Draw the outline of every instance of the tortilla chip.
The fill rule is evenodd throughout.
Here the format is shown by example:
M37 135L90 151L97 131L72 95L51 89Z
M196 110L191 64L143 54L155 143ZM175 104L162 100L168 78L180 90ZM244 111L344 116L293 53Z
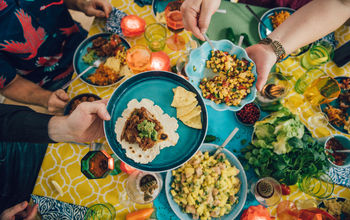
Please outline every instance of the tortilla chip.
M200 106L196 106L192 111L187 114L178 118L183 122L188 121L192 118L198 115L200 115L201 111L201 107Z
M117 73L119 73L120 69L120 60L114 57L109 57L106 61L104 65L105 66L113 70Z
M177 88L173 89L174 95L173 101L171 104L172 107L182 107L190 104L196 101L196 94L189 91L188 91L182 87L178 86Z
M189 113L190 112L195 109L195 108L198 103L197 99L196 101L191 103L191 104L181 107L178 107L177 110L177 118L181 118L180 117L185 115Z
M201 116L200 114L196 116L187 121L184 122L184 124L190 127L197 129L202 129Z

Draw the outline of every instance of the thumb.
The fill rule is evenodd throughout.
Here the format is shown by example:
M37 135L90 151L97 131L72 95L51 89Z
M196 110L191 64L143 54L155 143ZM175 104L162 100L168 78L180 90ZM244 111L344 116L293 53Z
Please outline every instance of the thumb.
M64 101L68 101L69 100L69 96L68 95L63 89L60 89L55 92L57 97L62 100Z
M261 91L267 80L268 76L268 74L267 74L262 70L257 69L258 76L257 80L256 87L258 91Z
M90 15L102 18L106 17L105 13L102 11L94 8L90 8L89 13Z
M23 202L18 204L8 209L7 208L6 214L8 218L9 216L9 219L13 219L11 218L13 217L18 213L26 209L27 205L28 205L27 201L25 201Z
M110 120L111 117L110 116L107 110L106 106L107 105L102 102L101 101L99 102L92 102L85 104L87 105L87 109L88 113L92 114L96 114L103 120Z
M206 32L208 29L210 22L211 18L211 14L208 14L210 13L204 11L204 12L201 11L198 22L198 25L201 33L206 33Z

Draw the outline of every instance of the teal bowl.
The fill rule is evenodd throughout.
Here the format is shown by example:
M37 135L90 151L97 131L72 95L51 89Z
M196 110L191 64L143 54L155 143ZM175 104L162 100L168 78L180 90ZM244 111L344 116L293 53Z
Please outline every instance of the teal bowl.
M238 203L233 205L229 213L225 215L220 218L211 218L214 220L232 220L236 218L239 214L243 208L244 204L245 204L248 190L248 185L246 175L244 169L241 164L239 160L227 149L223 149L222 153L223 152L226 156L229 162L234 166L240 171L238 177L241 183L241 187L237 195L238 199ZM172 196L170 192L171 188L171 184L173 180L173 175L172 177L171 171L168 171L166 176L165 183L165 191L168 202L170 206L176 215L182 220L189 220L193 219L191 215L186 213L182 211L181 207L174 201ZM203 144L200 148L201 151L204 152L208 151L211 156L215 153L219 146L214 144Z
M243 58L254 64L252 71L255 77L255 80L251 88L251 92L241 101L240 105L236 106L229 106L223 103L217 104L210 100L203 97L205 104L210 106L218 111L223 111L227 110L234 111L239 111L245 105L249 103L253 102L256 97L256 87L257 75L255 63L249 58L245 50L242 48L233 44L233 43L227 40L222 40L218 41L212 41L215 49L227 52L232 55L236 55L239 60ZM200 82L203 77L211 78L216 74L207 68L206 67L206 62L210 56L211 46L206 42L198 48L194 50L190 53L189 61L186 66L185 70L189 78L190 83L194 85L194 86L199 92L202 95L201 89L199 87Z

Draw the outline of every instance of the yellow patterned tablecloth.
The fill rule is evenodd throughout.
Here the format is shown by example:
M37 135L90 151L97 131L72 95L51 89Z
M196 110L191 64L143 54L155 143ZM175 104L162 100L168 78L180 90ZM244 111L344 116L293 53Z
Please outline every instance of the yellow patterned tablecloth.
M80 161L84 155L89 151L88 147L74 144L60 143L58 144L49 144L33 193L37 195L50 197L62 201L70 203L90 207L92 204L108 202L114 205L117 212L117 219L124 219L125 215L131 211L146 207L150 207L153 205L141 205L125 202L126 198L125 186L127 175L123 173L116 176L108 176L107 178L98 180L89 180L80 172ZM136 14L145 19L148 25L155 22L151 6L146 6L142 8L138 6L131 0L119 1L121 0L111 0L112 5L128 14ZM69 96L72 97L82 93L93 93L107 99L110 97L117 86L104 88L98 88L87 85L80 80L76 80L70 87L68 91ZM89 32L89 36L103 31L104 21L96 18ZM186 51L172 51L166 47L165 52L170 56L172 65L176 63L177 58ZM143 36L136 38L126 38L132 47L137 44L147 45ZM52 180L56 181L62 188L64 195L60 196L51 183ZM188 41L190 37L190 33L185 31L180 34ZM168 30L168 36L173 35ZM109 148L106 142L105 146ZM110 149L107 150L112 153Z
M108 202L114 205L117 211L117 219L123 219L126 214L131 211L145 206L127 203L124 201L126 196L125 191L125 187L127 175L123 174L108 177L100 180L89 180L80 172L80 161L89 149L85 146L63 143L49 145L33 193L37 195L50 197L56 199L66 202L84 206L89 206L93 204ZM122 1L112 0L112 4L119 9L129 14L137 14L146 20L147 24L155 22L153 15L152 9L149 5L142 8L133 3L133 0L126 0ZM303 101L303 97L298 94L293 90L284 101L284 105L288 107L297 114L301 113L301 119L307 125L307 118L315 112ZM79 80L73 83L68 92L71 97L87 92L94 93L104 98L109 98L116 87L100 88L96 88L88 85ZM282 73L295 76L292 78L293 85L299 76L306 71L300 66L299 58L290 58L277 65ZM338 76L343 75L350 76L350 64L339 69L333 62L329 62L325 66L321 67L331 76ZM336 39L342 44L350 39L350 27L341 27L336 32ZM338 133L330 127L316 128L308 126L312 133L317 137ZM305 199L310 197L299 191L296 186L292 186L292 195L283 198L294 201L300 199ZM350 198L350 189L339 186L335 186L334 196L338 196ZM88 35L102 32L103 21L96 19ZM170 55L171 59L172 65L176 64L176 60L183 52L174 52L166 48L165 51ZM146 44L143 36L136 39L127 39L132 46L138 44ZM64 194L61 196L56 192L50 180L55 180L62 188ZM182 32L181 35L188 39L191 35L187 32ZM303 112L296 112L295 106L300 106ZM275 206L271 210L273 215L275 212ZM169 36L172 33L168 32Z

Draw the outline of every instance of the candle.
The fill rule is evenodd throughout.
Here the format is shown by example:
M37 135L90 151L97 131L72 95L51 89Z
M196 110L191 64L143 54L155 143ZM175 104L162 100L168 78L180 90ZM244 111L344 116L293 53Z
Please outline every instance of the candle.
M152 52L151 57L151 70L156 70L169 71L170 69L170 59L168 55L164 52L162 51L158 51L160 52Z
M145 30L146 23L145 20L135 15L130 15L123 17L123 19L121 21L121 28L124 35L124 36L129 37L133 37L140 36Z

